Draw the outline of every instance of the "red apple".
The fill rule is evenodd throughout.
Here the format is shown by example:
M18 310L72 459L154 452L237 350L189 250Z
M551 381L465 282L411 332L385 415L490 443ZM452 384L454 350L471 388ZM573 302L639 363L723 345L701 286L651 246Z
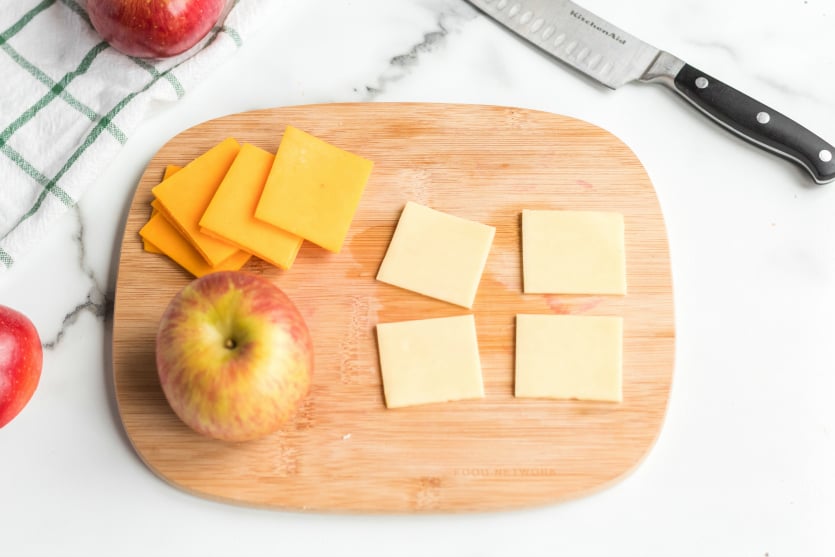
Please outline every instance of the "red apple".
M104 40L118 50L130 56L146 58L163 58L180 54L198 43L214 26L225 6L226 0L88 0L87 8L91 23Z
M306 323L294 304L278 287L260 276L240 271L219 271L196 279L184 287L171 301L163 313L156 338L156 364L163 392L173 410L185 424L203 435L226 441L243 441L255 439L274 432L293 415L309 390L313 365L313 347Z
M0 429L17 416L30 400L36 389L41 375L43 355L41 342L36 328L26 316L11 308L0 305Z

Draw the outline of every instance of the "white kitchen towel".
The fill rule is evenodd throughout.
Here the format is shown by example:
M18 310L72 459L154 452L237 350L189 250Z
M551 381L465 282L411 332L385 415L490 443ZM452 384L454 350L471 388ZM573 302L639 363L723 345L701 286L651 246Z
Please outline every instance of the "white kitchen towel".
M182 98L191 87L235 52L253 32L270 0L229 0L228 13L197 46L179 56L160 60L144 60L125 56L103 42L90 23L86 10L86 0L18 0L2 2L0 13L0 274L30 253L62 214L75 205L145 117Z

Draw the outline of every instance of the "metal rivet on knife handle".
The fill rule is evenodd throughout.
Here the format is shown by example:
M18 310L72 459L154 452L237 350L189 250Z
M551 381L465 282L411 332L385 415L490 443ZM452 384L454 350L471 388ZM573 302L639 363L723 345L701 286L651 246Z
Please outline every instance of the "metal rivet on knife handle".
M698 77L695 81L696 86L700 89L704 89L708 87L709 83L707 79L704 77Z
M759 112L756 117L757 121L761 124L768 124L771 118L768 112Z
M829 150L824 149L819 154L819 158L824 162L831 162L833 157L832 154Z

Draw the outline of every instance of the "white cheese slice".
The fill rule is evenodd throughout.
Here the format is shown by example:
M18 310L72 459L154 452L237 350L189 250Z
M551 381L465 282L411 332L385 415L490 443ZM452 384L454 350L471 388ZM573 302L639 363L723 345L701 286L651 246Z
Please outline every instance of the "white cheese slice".
M523 397L611 401L620 402L622 398L622 318L610 316L550 315L523 315L516 315L516 343L515 396Z
M483 398L484 394L480 359L474 317L469 315L451 317L378 324L376 328L386 406L392 408L465 399Z
M437 211L413 202L408 202L402 213L377 275L377 280L447 302L468 308L472 307L495 233L494 227Z
M525 293L578 294L626 294L626 273L624 239L624 221L623 214L612 212L535 210L524 210L522 214L522 233L523 289Z

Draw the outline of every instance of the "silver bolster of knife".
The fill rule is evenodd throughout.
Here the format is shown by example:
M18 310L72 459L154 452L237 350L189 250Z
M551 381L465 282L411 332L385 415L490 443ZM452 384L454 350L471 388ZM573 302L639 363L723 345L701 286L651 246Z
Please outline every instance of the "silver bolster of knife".
M659 51L659 53L641 78L641 81L661 83L675 90L675 78L684 66L686 62L665 51Z

